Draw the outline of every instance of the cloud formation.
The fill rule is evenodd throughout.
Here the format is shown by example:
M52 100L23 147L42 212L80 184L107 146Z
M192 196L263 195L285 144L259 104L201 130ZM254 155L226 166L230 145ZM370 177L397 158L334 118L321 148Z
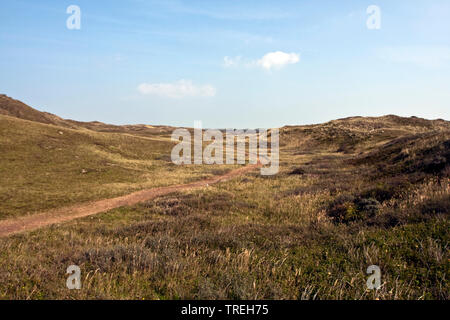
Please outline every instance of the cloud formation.
M271 52L264 55L261 59L257 61L257 65L258 65L267 70L275 69L279 69L289 64L294 64L300 62L300 55L295 53L287 53L280 51Z
M211 97L215 96L217 89L213 86L208 84L204 85L194 85L191 80L186 80L182 79L173 83L143 83L138 86L138 90L141 94L146 95L153 95L172 98L197 97Z
M280 51L276 51L274 52L270 52L264 55L261 59L255 60L245 60L240 56L233 57L225 56L223 64L226 68L243 66L248 68L255 67L261 67L267 70L280 69L289 64L294 64L300 62L300 55L296 53L287 53Z
M241 61L241 57L239 56L232 58L234 57L230 57L226 56L224 58L224 66L226 67L230 67L237 66L239 65Z

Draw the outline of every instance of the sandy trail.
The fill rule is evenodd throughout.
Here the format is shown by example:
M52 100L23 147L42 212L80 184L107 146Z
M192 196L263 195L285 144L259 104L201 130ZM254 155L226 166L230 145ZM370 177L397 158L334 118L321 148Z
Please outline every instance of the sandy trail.
M204 187L208 185L228 180L234 177L245 174L245 173L261 166L262 165L258 163L233 170L221 176L215 176L207 179L185 184L147 189L139 191L123 196L75 205L26 216L8 219L0 221L0 237L6 237L15 234L34 230L54 224L70 221L79 218L97 214L116 208L124 206L129 206L164 195L179 191Z

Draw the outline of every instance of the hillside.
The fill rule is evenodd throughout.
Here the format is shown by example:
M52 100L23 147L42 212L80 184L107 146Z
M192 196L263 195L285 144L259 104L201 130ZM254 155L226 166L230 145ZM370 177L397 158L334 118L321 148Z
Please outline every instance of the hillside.
M167 126L161 129L155 127L139 129L143 126L111 126L99 123L95 124L64 120L56 116L36 110L18 101L2 96L0 100L0 173L1 178L0 191L0 220L8 217L28 214L81 202L121 195L145 188L170 185L192 181L232 167L228 166L218 167L198 166L188 169L173 165L170 160L170 152L174 144L170 139Z
M415 117L407 118L391 115L380 117L353 117L331 121L323 124L303 126L287 126L282 128L281 133L283 137L283 144L288 147L299 148L304 150L317 149L347 153L352 153L356 151L379 146L384 143L406 136L434 132L441 133L450 131L450 122L443 120L427 120Z
M3 94L0 94L0 115L5 115L31 121L47 124L51 124L66 127L75 128L68 123L68 122L61 118L52 114L44 112L39 111L25 104L20 101L13 99Z
M67 128L76 129L80 129L84 128L95 131L100 132L128 133L138 135L148 136L170 134L174 128L169 126L154 126L141 124L133 125L122 125L122 126L107 124L98 121L86 122L64 119L50 113L39 111L17 100L11 98L3 94L0 94L0 115L5 115L35 122L46 124L50 124Z

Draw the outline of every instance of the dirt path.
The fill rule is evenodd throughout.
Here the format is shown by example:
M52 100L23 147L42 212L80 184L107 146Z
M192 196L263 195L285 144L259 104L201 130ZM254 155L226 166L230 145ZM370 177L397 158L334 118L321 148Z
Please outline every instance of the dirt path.
M207 179L185 184L163 187L142 190L124 196L80 204L48 211L28 216L8 219L0 221L0 237L4 237L22 232L31 231L43 227L58 223L66 222L71 220L96 214L120 207L133 205L138 203L156 198L156 197L179 191L202 187L231 179L261 166L260 164L254 164L233 170L221 176L215 176Z

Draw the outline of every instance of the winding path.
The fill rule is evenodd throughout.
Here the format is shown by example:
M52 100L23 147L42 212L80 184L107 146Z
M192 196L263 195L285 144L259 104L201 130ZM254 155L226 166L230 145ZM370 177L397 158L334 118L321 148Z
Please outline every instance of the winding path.
M213 177L191 183L162 187L141 190L130 194L118 197L80 204L65 207L31 215L3 220L0 221L0 237L6 237L15 234L34 230L54 224L61 223L88 216L108 211L112 209L124 206L129 206L164 195L179 191L204 187L211 184L219 183L244 174L256 168L261 167L260 163L249 165L231 171L223 175Z

